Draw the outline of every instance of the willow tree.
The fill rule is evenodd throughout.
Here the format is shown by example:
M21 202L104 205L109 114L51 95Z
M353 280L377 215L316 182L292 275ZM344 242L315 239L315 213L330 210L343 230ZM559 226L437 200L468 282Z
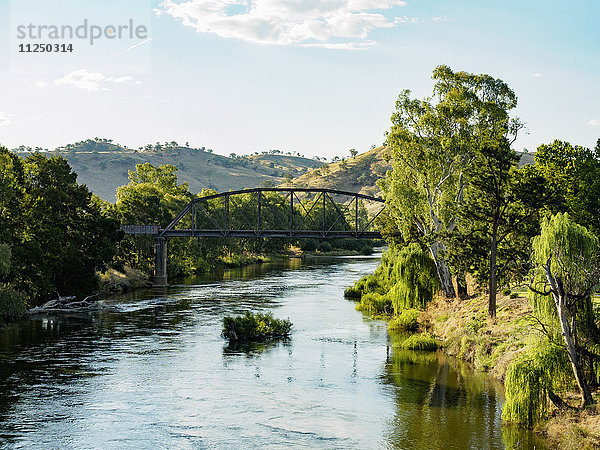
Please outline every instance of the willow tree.
M551 325L555 318L561 335L580 394L582 406L591 405L593 401L583 367L581 355L589 352L582 343L582 337L589 333L590 327L595 329L591 297L600 279L599 243L597 238L585 228L572 221L566 213L560 213L542 222L541 234L533 239L533 249L536 272L531 286L534 310L538 317L546 318Z
M412 226L417 228L428 247L436 266L442 292L448 297L455 297L455 292L450 271L445 258L446 245L443 236L453 232L456 226L456 215L465 187L464 169L473 163L474 149L481 147L483 142L499 142L515 130L507 113L517 105L517 97L505 82L487 75L477 75L464 72L454 72L447 66L436 67L433 73L434 86L433 97L422 100L411 99L409 90L402 91L396 103L396 110L391 119L393 125L387 136L387 144L391 150L393 169L381 186L395 221L403 233L408 233Z
M395 314L400 314L402 310L415 308L420 309L424 308L432 299L438 288L438 281L436 277L436 269L434 263L426 250L424 251L417 243L411 243L399 250L396 256L392 269L390 278L394 284L390 290L392 297L392 304L394 308Z

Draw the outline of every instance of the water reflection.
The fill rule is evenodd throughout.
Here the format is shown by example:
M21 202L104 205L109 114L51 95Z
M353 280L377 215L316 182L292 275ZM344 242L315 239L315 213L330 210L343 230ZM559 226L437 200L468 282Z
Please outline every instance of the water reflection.
M546 448L544 441L528 432L515 428L506 433L501 427L501 417L502 403L498 394L502 389L499 383L482 373L476 372L462 361L445 355L441 352L419 352L394 348L386 365L383 379L393 388L396 406L396 412L387 432L387 438L390 445L397 448L448 449L519 448Z
M185 280L163 292L140 291L106 299L104 309L84 314L32 317L10 327L0 338L0 442L7 446L54 448L270 448L502 448L503 442L523 448L534 448L530 435L501 429L499 419L501 398L493 381L440 353L419 353L388 348L387 324L356 313L353 302L343 299L343 289L360 276L373 271L378 262L376 258L321 259L268 264ZM247 311L273 312L275 317L291 319L295 326L291 339L266 343L230 345L220 337L223 316L242 314Z
M243 356L247 358L257 358L264 354L265 354L276 348L285 348L291 350L292 348L291 339L287 339L266 341L267 342L255 342L233 343L229 343L223 347L223 355L224 361L237 356Z

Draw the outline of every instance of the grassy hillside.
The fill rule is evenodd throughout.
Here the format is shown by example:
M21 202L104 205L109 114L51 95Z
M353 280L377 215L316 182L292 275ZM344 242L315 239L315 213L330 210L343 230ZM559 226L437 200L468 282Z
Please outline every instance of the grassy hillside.
M355 157L327 164L306 173L295 179L283 183L282 187L321 188L328 188L360 193L368 195L375 195L379 193L379 189L376 184L377 180L384 177L387 170L391 169L390 163L385 160L386 147L378 147Z
M86 184L96 194L107 201L114 201L117 187L128 183L128 172L135 169L135 165L148 162L155 166L163 164L172 164L179 168L178 180L188 182L191 192L199 192L206 187L221 191L250 188L264 185L290 187L330 188L376 196L379 192L376 181L385 176L386 171L391 169L391 164L385 160L386 147L379 147L353 157L326 164L322 161L283 153L277 150L244 156L232 154L228 157L215 154L210 149L181 146L175 142L150 144L135 150L114 143L110 140L96 138L60 147L52 151L22 147L14 150L22 156L37 150L64 156L79 176L79 181ZM533 164L533 153L521 153L520 165Z
M148 162L155 166L163 164L172 164L179 168L178 176L179 180L188 182L191 192L199 192L205 188L211 188L221 192L233 189L253 188L263 184L277 185L284 181L298 176L323 164L324 163L298 156L279 154L258 154L247 156L238 156L233 154L228 157L212 153L212 150L204 148L196 149L178 145L174 142L147 146L136 150L127 148L103 139L95 139L80 142L56 149L48 153L65 156L79 177L79 181L86 184L96 194L105 200L114 201L117 187L128 183L128 172L135 169L136 164ZM14 150L23 156L35 150L23 147Z

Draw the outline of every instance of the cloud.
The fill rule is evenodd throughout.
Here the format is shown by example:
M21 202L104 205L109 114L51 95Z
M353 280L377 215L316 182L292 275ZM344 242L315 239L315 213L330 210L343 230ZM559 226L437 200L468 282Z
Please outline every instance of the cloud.
M543 74L541 73L535 73L531 75L534 76L532 77L539 78L543 76Z
M33 85L36 87L40 88L44 88L48 86L48 84L46 82L42 81L38 81Z
M112 80L115 83L121 83L132 82L133 80L134 79L130 76L122 76L124 77L119 77Z
M97 73L89 72L83 68L79 70L76 70L54 81L57 86L63 85L72 86L90 92L95 92L101 90L101 83L107 79L102 73Z
M600 119L591 119L593 120L589 120L587 123L588 126L596 127L600 127Z
M105 91L111 90L106 86L110 83L114 83L118 84L129 83L140 84L140 82L136 81L135 82L131 76L113 77L107 77L101 73L90 72L84 69L80 69L69 73L62 77L55 80L54 83L58 86L63 85L70 86L90 92Z
M0 112L0 127L7 126L12 122L9 115Z
M373 30L392 28L405 23L412 23L416 20L406 17L398 18L392 15L390 10L396 7L407 5L405 1L397 0L164 0L156 11L158 15L165 14L177 19L185 26L191 27L200 33L211 33L226 38L232 38L259 44L293 45L352 50L360 49L374 44L373 40L365 41Z

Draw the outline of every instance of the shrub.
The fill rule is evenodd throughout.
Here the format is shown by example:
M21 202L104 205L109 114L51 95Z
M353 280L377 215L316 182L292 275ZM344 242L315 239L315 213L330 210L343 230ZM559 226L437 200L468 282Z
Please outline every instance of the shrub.
M363 311L375 314L383 314L390 315L393 309L392 302L389 296L376 293L368 293L363 295L362 295L360 303L356 306L356 310Z
M320 242L317 248L320 252L331 252L333 249L333 247L331 243L327 241L323 241L321 242Z
M344 291L344 297L347 298L356 299L360 299L362 295L362 291L353 286L350 287L346 288Z
M264 340L282 337L288 337L291 332L292 324L289 319L277 319L273 317L271 313L266 314L260 313L254 314L250 312L246 312L244 316L233 317L227 316L223 319L223 324L222 335L232 341L249 341Z
M374 275L369 275L362 278L355 282L353 286L346 289L344 293L345 297L349 298L353 298L360 299L363 294L370 293L376 293L383 294L384 292L379 282L377 277Z
M389 322L388 327L388 331L416 331L419 325L417 319L419 315L419 310L415 309L402 310L401 314L395 317Z
M419 334L414 334L408 337L407 339L397 345L402 349L411 350L432 351L437 349L438 345L437 341L434 336L428 333L423 333Z

